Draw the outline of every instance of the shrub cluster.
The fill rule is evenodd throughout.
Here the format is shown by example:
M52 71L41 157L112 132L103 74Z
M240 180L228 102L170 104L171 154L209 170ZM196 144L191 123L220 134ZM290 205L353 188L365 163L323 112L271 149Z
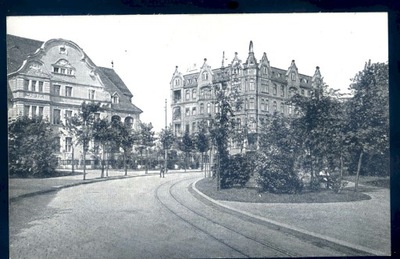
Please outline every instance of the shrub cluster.
M230 188L236 186L244 187L249 180L254 168L253 164L251 160L250 155L237 154L232 156L229 156L225 159L221 159L220 176L221 188Z

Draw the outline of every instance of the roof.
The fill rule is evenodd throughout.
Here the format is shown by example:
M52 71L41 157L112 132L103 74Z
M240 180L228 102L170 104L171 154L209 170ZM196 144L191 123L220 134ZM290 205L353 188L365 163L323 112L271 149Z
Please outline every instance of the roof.
M43 42L26 38L16 36L12 35L7 35L6 39L7 47L7 74L17 71L22 65L27 56L34 53L42 46Z
M116 87L122 91L122 93L130 97L133 97L132 93L130 91L123 81L122 80L114 70L110 68L101 67L97 67L102 70L102 71L111 81Z
M8 74L16 71L22 66L23 62L27 59L28 55L34 53L42 46L44 42L21 37L8 34L6 38L7 40L7 72ZM105 90L111 94L118 93L120 100L119 104L112 104L113 108L120 111L125 111L127 110L132 111L135 113L142 113L143 111L133 104L131 103L130 99L133 95L123 81L113 69L101 67L97 67L99 71L99 75L105 87Z
M131 103L130 98L132 95L129 91L130 95L129 97L125 95L123 91L118 87L114 83L109 76L110 74L114 74L115 75L121 80L113 69L101 67L97 67L99 68L98 72L99 76L105 87L105 90L111 94L117 93L119 97L120 101L118 104L112 104L112 108L118 110L122 111L129 110L133 111L135 113L142 113L143 111L133 104ZM116 77L111 77L114 78Z

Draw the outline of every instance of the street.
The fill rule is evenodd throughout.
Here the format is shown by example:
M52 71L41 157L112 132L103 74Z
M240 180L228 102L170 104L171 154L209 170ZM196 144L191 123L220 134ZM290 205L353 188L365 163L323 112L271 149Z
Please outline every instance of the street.
M165 258L268 257L345 256L343 252L289 234L229 212L195 197L188 187L194 182L202 177L202 173L174 173L162 178L156 175L87 184L64 189L58 192L25 198L10 204L10 258Z

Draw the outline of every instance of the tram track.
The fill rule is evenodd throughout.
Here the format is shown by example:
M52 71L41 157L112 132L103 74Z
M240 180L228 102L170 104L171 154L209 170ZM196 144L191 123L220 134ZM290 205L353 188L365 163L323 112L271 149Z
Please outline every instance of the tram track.
M204 225L200 225L190 218L196 217L201 219L213 226L213 230L219 228L224 230L232 236L234 235L238 239L246 240L252 242L252 244L267 250L270 252L273 251L275 257L296 257L300 256L299 254L283 249L272 243L265 240L260 241L233 228L227 225L217 221L189 207L179 198L173 193L172 189L182 182L191 180L196 178L188 178L172 183L173 181L167 182L157 187L155 191L155 195L158 202L171 213L191 226L196 229L233 250L243 257L255 257L243 248L244 247L239 248L232 242L227 241L223 234L216 233L207 229ZM167 194L179 208L183 208L191 213L191 217L183 216L177 212L178 208L171 208L172 206L167 204L166 197L161 197L160 193L160 189L164 188L167 185L171 185L167 187ZM226 215L232 216L230 213ZM245 220L244 223L248 223Z

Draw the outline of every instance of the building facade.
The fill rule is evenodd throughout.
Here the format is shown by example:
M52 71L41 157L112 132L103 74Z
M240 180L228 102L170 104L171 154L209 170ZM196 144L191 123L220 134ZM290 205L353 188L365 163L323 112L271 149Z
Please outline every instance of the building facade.
M68 167L72 165L72 161L79 166L82 159L82 146L76 145L74 137L63 128L67 117L71 117L78 112L82 103L92 101L101 103L102 111L95 115L100 118L118 119L134 127L138 127L142 111L132 103L133 95L115 71L111 68L100 67L96 66L81 48L74 42L63 39L51 39L45 42L38 41L11 35L7 35L7 78L10 91L9 119L24 115L31 117L36 116L42 116L50 121L55 130L59 135L59 143L60 149L57 153L60 167ZM86 158L88 165L96 166L98 154L89 151ZM89 150L94 147L96 143L89 143Z
M187 73L181 73L177 66L170 82L172 117L172 126L176 135L180 136L186 131L193 133L197 131L199 121L213 117L218 110L218 104L215 100L215 90L223 84L229 89L235 88L239 90L239 97L242 101L242 109L235 113L236 125L240 128L245 126L249 133L258 133L267 114L278 112L286 116L294 115L294 107L285 103L288 99L296 93L309 97L313 91L321 86L322 80L318 66L313 76L300 74L293 59L288 69L283 69L271 67L265 51L258 62L253 51L253 44L250 40L248 58L243 63L239 58L237 52L231 63L225 66L223 57L221 67L213 69L208 65L206 59L199 69L188 69Z

